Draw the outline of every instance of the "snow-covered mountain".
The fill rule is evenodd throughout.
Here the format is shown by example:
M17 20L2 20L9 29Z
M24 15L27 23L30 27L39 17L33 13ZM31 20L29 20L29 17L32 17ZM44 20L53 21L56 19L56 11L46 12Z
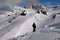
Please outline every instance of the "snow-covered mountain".
M33 6L29 5L31 6L26 8L15 6L14 5L13 11L4 11L5 14L1 14L0 17L1 15L0 22L0 40L51 40L49 39L53 40L58 37L60 37L60 36L56 36L59 35L60 35L60 34L57 34L60 32L59 29L57 29L60 27L59 23L60 25L60 10L56 10L55 7L53 10L53 7L48 7L48 8L45 6L43 6L39 5L41 6L35 5L31 5ZM34 33L33 30L33 25L32 27L33 23L35 23L36 27L36 31ZM52 36L52 34L54 34L54 35L53 38L52 37L50 39L50 36ZM46 33L51 32L49 35ZM55 31L56 32L55 35L54 33ZM54 9L55 9L55 10L54 11ZM56 27L56 25L57 25L57 26ZM46 37L46 35L47 35L47 36ZM57 27L58 27L58 28L57 28Z

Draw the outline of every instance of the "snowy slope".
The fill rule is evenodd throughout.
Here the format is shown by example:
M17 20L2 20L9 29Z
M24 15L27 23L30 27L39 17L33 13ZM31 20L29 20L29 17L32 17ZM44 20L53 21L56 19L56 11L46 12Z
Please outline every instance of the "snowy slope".
M23 39L25 40L26 39L27 40L27 38L26 37L28 37L28 40L30 38L30 40L37 40L37 39L35 39L35 36L37 35L38 40L42 39L41 40L44 40L45 37L47 38L46 36L44 36L44 38L42 36L45 35L44 33L41 35L41 32L39 32L39 30L43 30L44 31L43 29L45 29L45 32L46 30L50 30L49 26L50 26L50 24L56 25L54 23L60 22L58 20L60 20L59 18L60 16L56 16L56 18L53 18L54 15L60 15L56 13L59 13L60 10L57 10L57 11L49 11L47 12L47 15L44 14L40 11L40 14L39 13L36 13L36 10L30 8L29 9L26 9L21 7L18 7L16 5L13 10L14 10L14 12L6 12L7 13L7 17L4 17L4 19L3 18L0 20L0 31L1 33L0 33L0 40L9 40L10 39L10 40L14 38L22 37L21 38L19 38L20 39L22 38ZM34 23L36 24L36 32L35 33L33 33L33 28L32 25ZM26 14L26 16L22 16L20 15L22 13L22 11L24 11L25 10L25 12L24 13ZM49 25L47 27L44 26ZM8 22L11 21L11 23ZM46 39L46 40L49 40L49 39ZM30 36L32 35L33 37ZM9 14L10 16L8 16ZM40 39L39 37L41 37ZM15 18L15 19L12 19ZM48 36L47 34L46 35ZM38 36L40 36L38 37ZM49 37L51 37L49 36ZM16 14L17 14L17 15ZM55 29L54 29L55 30ZM40 33L40 34L39 33ZM38 35L37 34L38 34ZM26 36L26 37L25 37ZM30 38L31 37L31 38ZM18 40L18 39L17 40Z

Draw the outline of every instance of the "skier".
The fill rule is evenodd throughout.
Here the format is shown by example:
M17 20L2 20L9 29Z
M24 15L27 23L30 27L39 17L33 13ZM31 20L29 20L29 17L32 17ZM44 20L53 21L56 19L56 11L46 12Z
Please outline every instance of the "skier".
M36 28L36 24L34 22L32 26L33 28L33 32L35 32Z

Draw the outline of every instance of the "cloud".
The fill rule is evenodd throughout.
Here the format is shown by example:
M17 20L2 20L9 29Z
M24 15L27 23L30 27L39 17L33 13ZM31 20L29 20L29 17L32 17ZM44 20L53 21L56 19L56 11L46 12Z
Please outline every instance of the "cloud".
M21 1L23 0L0 0L0 7L4 6L8 6L12 7L17 4Z
M12 8L16 5L20 3L23 3L24 2L28 4L29 2L31 4L37 2L37 0L0 0L0 12L3 11L10 10L10 8Z
M12 7L17 4L19 3L23 3L22 2L33 4L32 3L38 2L38 0L0 0L0 7L6 6L5 7L7 6Z
M8 11L12 9L14 6L15 5L17 4L21 1L23 0L0 0L0 14L3 14L4 11Z

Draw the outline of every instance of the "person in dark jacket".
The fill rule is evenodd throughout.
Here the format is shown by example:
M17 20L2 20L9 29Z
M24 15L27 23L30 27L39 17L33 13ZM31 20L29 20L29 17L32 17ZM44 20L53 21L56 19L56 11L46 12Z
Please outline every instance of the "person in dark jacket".
M36 28L36 24L34 22L32 26L33 28L33 32L35 32Z

